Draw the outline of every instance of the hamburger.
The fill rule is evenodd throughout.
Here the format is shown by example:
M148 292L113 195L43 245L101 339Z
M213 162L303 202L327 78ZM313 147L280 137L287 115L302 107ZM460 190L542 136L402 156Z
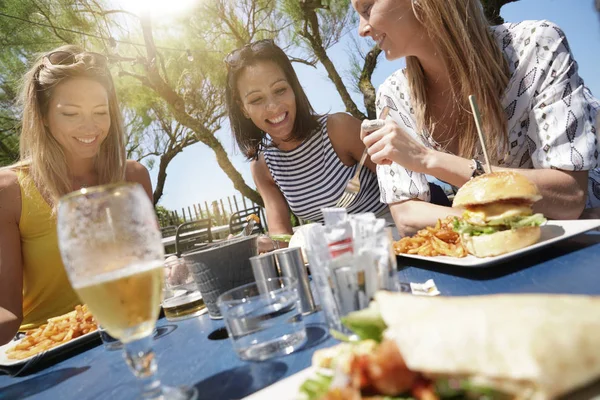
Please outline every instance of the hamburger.
M465 209L462 219L455 219L453 229L461 235L462 242L468 252L478 257L484 257L495 256L511 252L535 243L539 240L541 233L540 227L546 220L542 214L538 213L534 214L531 205L542 198L535 184L521 174L503 171L485 174L471 180L461 187L455 196L453 203L453 207Z

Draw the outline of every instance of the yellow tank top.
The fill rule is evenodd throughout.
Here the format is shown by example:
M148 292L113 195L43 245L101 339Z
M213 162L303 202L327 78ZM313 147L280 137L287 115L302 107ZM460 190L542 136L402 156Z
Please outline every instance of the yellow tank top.
M21 188L22 209L19 224L23 262L23 319L20 330L32 329L47 322L47 319L72 311L80 301L77 295L70 285L63 265L58 246L56 227L56 218L52 214L52 210L40 193L27 173L23 171L17 171L18 180Z

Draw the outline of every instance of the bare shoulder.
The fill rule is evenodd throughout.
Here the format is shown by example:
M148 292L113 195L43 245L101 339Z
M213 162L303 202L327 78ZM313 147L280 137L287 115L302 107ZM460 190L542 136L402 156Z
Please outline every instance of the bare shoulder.
M262 182L272 182L273 179L267 165L263 154L259 154L258 159L251 161L250 165L250 169L254 180Z
M14 170L8 168L0 169L0 218L4 219L7 218L14 218L18 222L18 214L20 214L21 200L21 195L20 186L18 181L17 174Z
M328 119L327 126L329 138L339 158L345 165L350 166L355 164L360 159L365 147L360 138L360 129L361 123L357 118L345 113L336 113L330 115Z
M133 160L127 160L126 165L126 181L140 181L134 178L142 178L150 175L146 167L137 161Z
M346 136L354 130L357 135L359 135L361 122L356 118L346 113L333 113L335 114L330 114L327 120L327 128L330 135L335 137L340 136Z
M152 191L152 186L150 177L148 169L140 163L134 160L127 160L125 178L127 182L133 182L140 183L144 188L148 195L151 199L153 198Z

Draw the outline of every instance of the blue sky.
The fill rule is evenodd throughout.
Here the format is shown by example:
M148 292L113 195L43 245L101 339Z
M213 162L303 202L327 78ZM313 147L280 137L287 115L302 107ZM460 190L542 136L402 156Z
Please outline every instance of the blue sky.
M588 86L596 96L600 96L600 15L593 7L593 0L521 0L503 7L502 15L507 22L536 19L547 19L559 25L565 32L579 66L579 72ZM240 199L240 194L234 189L230 180L218 166L213 151L199 143L186 149L172 161L167 170L168 175L160 204L171 210L186 207L195 203L202 203L235 195ZM316 69L301 65L296 67L299 78L313 106L318 113L335 112L343 111L344 107L339 96L322 67ZM235 148L229 131L224 130L216 134L229 154L234 165L241 173L249 186L254 187L248 164ZM342 74L349 69L347 54L350 38L357 35L356 31L352 31L328 53ZM403 61L387 61L382 55L373 77L375 88L394 71L404 66ZM156 182L156 167L151 173L154 186ZM354 95L357 103L361 104L358 95Z

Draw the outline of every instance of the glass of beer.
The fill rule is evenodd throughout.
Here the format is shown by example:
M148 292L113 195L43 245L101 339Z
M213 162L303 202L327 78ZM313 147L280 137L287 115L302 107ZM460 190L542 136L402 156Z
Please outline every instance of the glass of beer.
M57 216L58 241L63 262L72 286L100 324L109 334L123 343L125 359L142 386L143 399L195 399L198 391L192 388L177 388L162 386L156 375L157 366L152 346L152 335L159 312L162 298L164 253L157 221L153 207L144 189L138 184L124 183L81 189L60 199Z
M163 292L164 296L162 304L166 319L170 321L177 321L198 316L204 314L207 310L201 294L193 277L187 266L186 261L182 258L178 258L175 256L170 256L165 262L165 283Z

